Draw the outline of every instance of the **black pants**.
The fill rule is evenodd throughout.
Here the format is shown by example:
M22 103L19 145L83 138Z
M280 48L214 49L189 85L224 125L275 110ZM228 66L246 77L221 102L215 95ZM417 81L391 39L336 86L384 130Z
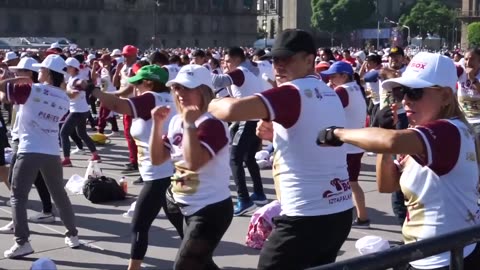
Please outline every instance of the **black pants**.
M86 119L89 112L79 113L75 112L69 114L66 119L64 124L60 132L61 139L63 152L65 157L70 157L70 142L69 137L76 129L76 132L81 139L87 146L92 153L96 152L96 148L92 140L88 135L86 129Z
M232 128L231 133L232 142L230 160L230 165L235 184L237 185L238 199L246 201L249 200L249 194L246 183L245 171L243 167L244 161L250 173L253 184L254 193L259 194L264 194L263 187L260 174L260 170L256 161L255 155L261 145L261 141L255 134L257 123L256 121L248 121L246 122L240 122L238 126Z
M214 262L212 257L213 253L230 225L233 218L232 199L230 197L224 200L207 206L198 211L193 215L185 217L186 226L184 230L184 237L176 257L174 267L175 270L188 270L192 269L205 270L215 270L220 269Z
M35 186L39 195L40 199L42 203L43 213L52 213L52 204L51 197L42 175L39 171L36 178L34 182L34 186ZM13 142L12 140L12 151L13 153L8 177L9 183L13 183L12 182L13 169L16 162L17 157L18 145L19 141L18 140L14 140Z
M338 252L347 238L351 228L352 209L343 212L322 216L301 216L295 217L285 216L281 216L274 218L275 227L261 250L258 266L258 270L302 270L308 268L335 262Z
M472 253L468 255L468 256L464 258L464 266L463 270L478 270L480 267L480 243L477 243L476 247ZM431 269L429 270L449 270L450 268L449 266L439 268ZM422 270L411 266L408 266L406 270Z
M82 149L83 149L83 143L79 136L78 135L75 130L70 134L70 137L73 141L77 147L77 148ZM61 130L63 126L63 123L60 123L59 126L59 130ZM60 144L61 146L61 139L59 135Z
M143 260L147 250L149 230L153 221L154 221L162 207L167 217L182 238L183 238L183 215L180 213L171 213L167 211L166 202L166 191L170 184L170 178L165 178L151 181L145 181L137 200L133 217L132 222L131 254L131 259L136 260Z

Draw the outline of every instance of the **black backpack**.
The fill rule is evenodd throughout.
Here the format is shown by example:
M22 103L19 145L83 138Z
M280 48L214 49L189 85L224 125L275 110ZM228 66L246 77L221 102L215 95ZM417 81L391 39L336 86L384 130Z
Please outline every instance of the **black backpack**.
M126 197L126 195L115 179L103 176L99 177L93 177L89 176L85 183L83 187L83 193L86 198L93 203L100 203L119 200L124 200Z

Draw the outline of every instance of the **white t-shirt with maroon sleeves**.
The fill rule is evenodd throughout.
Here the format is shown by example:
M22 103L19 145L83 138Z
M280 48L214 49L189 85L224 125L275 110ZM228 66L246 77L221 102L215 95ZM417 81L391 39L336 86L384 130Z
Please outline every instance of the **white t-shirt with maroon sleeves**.
M76 77L70 77L67 84L67 89L71 90L75 90L79 91L79 94L75 97L70 99L70 105L69 109L71 113L82 113L90 111L88 110L90 109L86 99L86 94L85 89L80 88L82 87L77 87L75 84L81 80L79 76L74 76Z
M359 85L354 81L341 85L335 88L335 91L339 97L341 101L344 108L347 122L345 128L353 129L364 128L366 123L366 111L367 113L366 102ZM346 143L347 154L363 153L365 151L358 147Z
M274 133L273 144L275 149L273 167L273 174L277 196L281 202L283 215L292 216L312 216L327 215L344 211L353 208L346 161L346 147L320 147L315 144L319 131L331 126L343 127L347 124L343 107L336 93L321 81L311 76L305 78L298 79L258 94L268 108L269 118L274 123Z
M149 142L153 123L151 117L151 110L158 106L170 106L171 111L167 119L164 124L163 130L166 136L167 133L169 122L172 116L176 114L175 109L175 105L170 93L164 93L146 92L139 96L133 97L128 99L133 115L132 114L133 120L130 132L136 143L138 151L138 162L140 175L144 181L158 180L164 178L172 176L174 169L172 162L169 160L160 165L153 165L151 162L150 155Z
M163 68L165 68L167 70L168 74L168 79L169 81L175 79L180 69L180 67L176 64L171 64L167 65L164 65Z
M230 177L229 152L228 146L229 140L229 134L227 124L206 113L194 122L197 127L197 135L201 144L211 154L211 159L202 167L196 172L190 172L187 181L172 181L173 188L172 189L175 201L183 206L181 209L183 214L187 216L191 215L208 205L222 201L230 197L229 181ZM183 175L185 170L182 169L182 163L184 163L182 141L184 132L182 117L176 114L171 120L169 125L168 134L165 138L165 143L170 150L172 159L175 163L176 171L175 175Z
M464 123L457 119L437 120L423 126L418 126L414 128L423 142L426 150L426 156L406 156L405 165L400 180L401 188L405 196L408 213L402 232L406 243L411 243L480 224L480 212L477 202L478 196L476 191L479 177L474 138L473 134ZM420 269L432 269L449 265L450 259L450 252L446 252L413 262L410 265ZM464 257L474 250L475 245L471 245L464 248Z
M259 78L248 69L240 65L238 68L226 74L231 78L232 84L229 88L231 97L240 98L250 96L262 91L263 89L262 83Z
M21 112L16 120L18 123L18 130L19 144L18 153L39 153L59 156L58 145L59 121L68 112L69 106L69 98L62 89L49 85L37 83L32 85L28 84L8 84L6 94L8 100L12 103L21 105Z

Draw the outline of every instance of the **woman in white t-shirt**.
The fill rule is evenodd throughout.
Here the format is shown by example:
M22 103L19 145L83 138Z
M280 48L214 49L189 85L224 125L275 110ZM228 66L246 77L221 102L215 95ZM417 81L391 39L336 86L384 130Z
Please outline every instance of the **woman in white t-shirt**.
M383 88L389 90L396 88L402 93L404 106L411 128L402 130L395 130L395 120L399 120L392 111L382 110L379 123L381 127L388 128L393 130L375 128L357 129L346 129L331 127L321 131L318 137L318 144L339 145L343 142L355 145L369 151L380 153L377 157L377 183L379 192L391 193L401 189L405 196L405 202L408 212L402 231L405 243L412 243L478 225L480 221L480 210L477 202L478 198L477 187L479 179L479 152L477 152L474 132L461 109L454 93L457 79L456 69L452 60L440 54L421 52L415 56L401 77L387 80L381 84ZM424 269L440 270L447 269L450 264L450 251L410 262L409 270ZM463 250L465 270L477 270L480 263L480 244L467 245ZM392 160L392 154L399 154L396 160Z
M67 65L67 72L70 76L67 83L67 90L66 92L70 99L69 114L65 120L60 133L64 158L61 164L65 167L73 167L70 158L70 142L69 138L70 134L76 130L77 134L88 147L92 154L90 161L95 161L100 162L100 157L97 152L97 150L92 140L88 135L86 129L86 122L89 112L89 106L86 97L87 82L79 77L80 64L79 61L74 58L68 58L65 62Z
M153 124L150 146L153 165L159 163L170 155L175 164L175 173L172 179L172 190L174 203L178 206L185 217L184 237L176 256L174 269L219 269L212 260L213 253L230 224L233 217L232 202L229 187L230 176L228 143L229 139L227 124L207 113L208 104L214 97L211 74L208 69L199 65L187 65L182 67L175 79L168 82L167 86L171 87L178 114L171 119L168 130L168 135L162 138L164 133L163 128L170 108L163 106L152 111Z

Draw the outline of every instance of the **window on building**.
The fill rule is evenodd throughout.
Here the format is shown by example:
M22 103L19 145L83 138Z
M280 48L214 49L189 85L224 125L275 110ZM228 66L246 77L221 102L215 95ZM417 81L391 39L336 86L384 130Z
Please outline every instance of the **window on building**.
M21 18L19 14L16 14L8 13L7 18L7 25L6 32L8 32L18 34L18 33L23 31L22 19Z
M180 47L181 45L181 40L177 40L176 45L177 43L177 47Z
M99 25L98 22L98 17L96 16L89 16L88 19L88 25L87 23L88 30L89 32L96 33L98 30Z
M161 42L162 46L163 47L165 48L167 44L167 41L164 39L163 38Z
M199 34L203 32L202 29L202 22L199 18L193 20L193 33L198 34Z
M71 16L69 20L69 31L72 32L76 33L79 32L79 25L80 25L79 21L79 17L75 16Z
M194 40L194 45L195 47L199 47L200 45L199 40L197 39Z
M218 40L213 40L213 44L215 48L216 47L218 46Z
M273 39L276 31L275 27L276 29L275 20L273 19L270 20L270 25L269 38L272 39Z
M52 31L52 17L48 15L43 15L39 17L39 20L37 26L37 34L42 35L42 34L45 35L50 34Z
M89 46L91 47L95 47L95 39L94 38L90 38L89 41Z
M184 31L184 23L182 18L180 18L176 20L176 29L175 29L177 33L183 33Z
M176 0L174 1L176 6L175 5L176 11L181 12L183 12L187 10L187 1L185 0Z
M213 33L219 32L220 28L219 30L220 26L220 23L218 19L219 18L212 18L212 29L211 29Z
M243 7L246 9L251 10L253 5L253 0L243 0Z
M169 31L169 21L167 19L163 18L157 21L157 27L156 25L157 31L161 34L168 33Z

